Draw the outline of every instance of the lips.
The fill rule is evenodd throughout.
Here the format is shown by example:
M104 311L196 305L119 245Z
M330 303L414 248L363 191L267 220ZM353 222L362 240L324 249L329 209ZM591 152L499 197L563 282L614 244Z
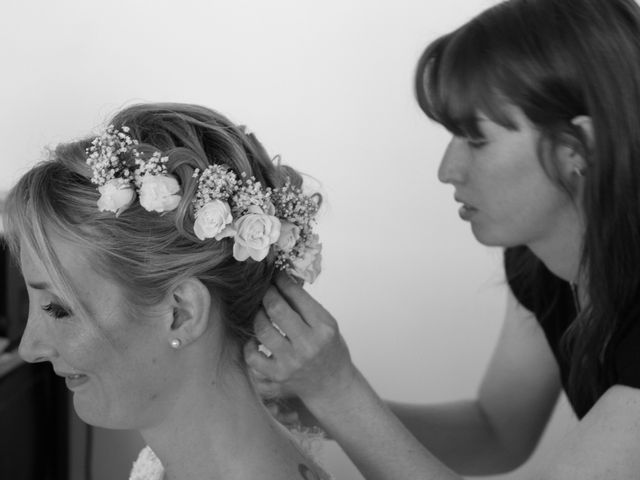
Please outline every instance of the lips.
M469 204L465 203L462 203L461 206L461 208L466 210L469 211L477 211L477 208L474 207Z
M474 208L466 205L462 205L459 210L459 215L465 220L469 220L477 211L478 210Z
M477 210L477 208L470 203L464 200L457 197L454 197L454 198L456 202L461 204L464 207L468 209L475 210Z
M72 389L76 388L85 383L90 379L87 375L74 373L60 372L56 371L57 375L65 378L65 382L68 388Z
M460 197L456 194L455 196L454 194L454 200L458 203L460 203L467 207L474 208L471 203L468 202L464 199Z
M478 211L475 207L456 196L454 198L456 202L461 203L461 208L460 206L459 213L460 217L464 220L468 220Z

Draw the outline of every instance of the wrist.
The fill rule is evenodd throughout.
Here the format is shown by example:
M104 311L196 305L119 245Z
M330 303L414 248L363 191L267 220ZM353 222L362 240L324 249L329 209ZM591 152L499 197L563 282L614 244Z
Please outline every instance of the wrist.
M360 392L371 389L364 377L354 364L350 364L350 366L335 376L321 388L300 396L301 399L310 411L319 419L328 416L332 416L342 411L350 409L351 404L356 403Z

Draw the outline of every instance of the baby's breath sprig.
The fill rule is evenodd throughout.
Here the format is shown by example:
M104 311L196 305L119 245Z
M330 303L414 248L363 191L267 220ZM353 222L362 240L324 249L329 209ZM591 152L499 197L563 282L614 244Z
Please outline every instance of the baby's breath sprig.
M264 188L261 183L257 181L254 177L249 177L243 172L238 183L238 187L233 197L233 212L238 215L243 215L249 210L252 205L260 208L271 215L274 214L272 202L270 200L272 191L269 187Z
M272 201L283 218L301 227L306 226L311 226L319 209L319 204L316 197L304 194L300 188L292 185L288 179L284 186L273 191L271 197Z
M137 140L132 139L128 134L130 130L129 127L124 126L118 131L113 125L109 125L103 134L95 138L92 142L90 147L86 150L87 156L87 163L92 169L93 173L91 182L101 187L111 180L120 179L130 182L132 173L127 163L122 160L122 155L134 151L138 144Z
M198 184L196 194L193 203L194 211L197 212L207 203L217 199L219 200L226 201L234 194L238 186L236 175L225 166L215 164L208 166L201 174L199 169L194 170L193 177L198 179Z
M316 236L313 232L315 221L319 208L318 197L305 195L300 188L292 185L288 179L284 186L273 191L271 198L281 218L292 226L290 230L298 236L289 250L280 248L276 260L276 268L289 271L295 275L300 268L301 264L305 264L303 270L310 268L320 253L320 245ZM313 279L305 278L310 281L314 280ZM305 277L298 274L297 276Z
M166 175L168 174L166 163L170 159L166 156L162 156L162 152L156 151L147 159L143 159L139 152L137 150L134 154L134 161L136 166L134 174L134 180L137 187L140 188L142 183L142 179L147 175L155 176Z

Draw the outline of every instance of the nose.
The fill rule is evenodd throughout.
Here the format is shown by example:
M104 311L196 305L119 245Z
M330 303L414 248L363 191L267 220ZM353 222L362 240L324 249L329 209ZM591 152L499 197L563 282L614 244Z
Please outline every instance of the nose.
M454 136L449 143L446 148L440 163L438 170L438 179L443 183L458 184L463 183L466 177L466 171L468 164L468 158L469 154L463 139Z
M26 361L30 363L36 363L46 361L50 361L57 353L51 342L51 336L47 334L45 321L41 319L35 318L30 314L28 319L20 342L18 351L20 356Z

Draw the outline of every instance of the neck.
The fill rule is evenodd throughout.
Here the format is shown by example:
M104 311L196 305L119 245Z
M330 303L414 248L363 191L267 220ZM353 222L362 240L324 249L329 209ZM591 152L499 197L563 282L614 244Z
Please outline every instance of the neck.
M584 236L584 228L578 212L574 211L570 218L565 218L556 228L551 230L546 236L528 244L531 250L545 265L555 275L573 284L584 284L581 266L582 243Z
M141 432L145 440L161 461L165 469L165 480L223 479L241 479L256 478L269 479L292 478L288 470L297 469L297 465L305 461L284 429L268 413L257 396L245 374L234 367L229 367L222 378L215 378L216 369L199 379L193 375L185 383L181 396L175 403L171 411L161 423Z

